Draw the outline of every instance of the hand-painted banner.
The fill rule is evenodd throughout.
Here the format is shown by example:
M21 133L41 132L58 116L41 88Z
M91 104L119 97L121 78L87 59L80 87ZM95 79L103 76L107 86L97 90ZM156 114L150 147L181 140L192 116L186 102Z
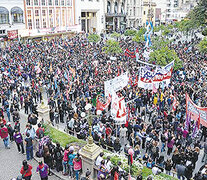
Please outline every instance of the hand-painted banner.
M191 114L191 119L195 121L198 121L199 117L199 113L200 115L200 124L201 124L206 127L207 127L207 107L200 107L193 103L193 102L190 98L188 94L186 92L186 118L188 114Z
M98 97L97 99L96 106L96 110L101 110L102 111L106 109L109 105L111 101L112 98L111 95L109 95L105 104L100 101Z
M116 124L125 124L126 122L126 108L125 101L124 97L120 98L115 94L117 93L113 93L112 96L111 110L111 114L114 119Z
M141 87L145 89L153 89L153 86L157 88L159 88L159 85L161 82L165 84L163 85L166 86L170 83L170 81L172 74L173 69L174 61L170 63L163 68L161 67L157 67L157 68L154 72L147 69L148 68L142 67L140 69L139 76L138 87Z
M129 81L128 74L126 71L125 73L124 73L121 75L117 77L115 77L115 78L104 82L105 94L106 98L109 94L113 94L111 93L116 92L122 89L126 86L128 85L128 79Z

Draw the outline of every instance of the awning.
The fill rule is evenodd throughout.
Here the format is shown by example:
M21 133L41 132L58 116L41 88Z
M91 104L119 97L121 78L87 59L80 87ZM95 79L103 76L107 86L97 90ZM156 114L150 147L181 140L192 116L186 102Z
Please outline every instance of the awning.
M17 7L13 7L11 10L11 14L23 14L23 10L21 8Z
M5 7L4 7L0 7L0 14L9 14L8 8L7 10Z

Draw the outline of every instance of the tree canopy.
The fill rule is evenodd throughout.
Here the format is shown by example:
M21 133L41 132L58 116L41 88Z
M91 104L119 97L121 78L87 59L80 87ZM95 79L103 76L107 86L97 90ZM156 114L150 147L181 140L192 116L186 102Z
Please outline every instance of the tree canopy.
M89 42L97 43L100 39L100 36L97 34L90 34L88 37Z
M107 54L115 54L123 52L122 51L121 47L120 46L118 41L113 40L109 40L106 42L106 46L104 46L102 50Z
M203 40L202 39L198 45L198 48L201 53L207 53L207 38L205 37Z
M157 65L164 66L168 64L174 60L175 61L174 68L176 70L180 69L182 66L182 62L179 58L174 50L169 49L169 48L170 47L165 46L161 47L161 48L154 51L150 53L150 61L151 63L155 62Z

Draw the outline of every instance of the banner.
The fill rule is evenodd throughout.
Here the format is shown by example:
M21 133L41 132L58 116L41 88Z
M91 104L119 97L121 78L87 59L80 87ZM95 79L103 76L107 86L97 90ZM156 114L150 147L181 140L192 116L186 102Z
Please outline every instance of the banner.
M193 102L190 98L188 94L186 92L186 118L189 114L191 115L191 119L195 121L198 121L198 118L199 120L199 124L201 124L206 127L207 127L207 107L200 107L193 103ZM199 114L200 114L200 118L199 118Z
M106 109L109 105L111 101L112 98L111 95L109 95L105 104L100 101L98 97L97 99L96 106L96 110L101 110L102 111Z
M127 48L125 51L125 56L133 58L136 58L136 56L134 52L132 52Z
M120 98L115 94L117 93L113 93L112 97L111 110L111 114L114 119L116 124L125 124L126 122L126 108L125 101L124 97Z
M139 76L138 87L142 87L141 88L153 90L153 85L157 90L159 87L159 85L161 82L163 87L168 86L169 83L171 78L173 69L174 61L173 61L167 65L166 66L162 68L163 67L157 67L157 68L154 72L149 70L145 67L141 67L139 72Z
M112 92L116 92L122 89L126 86L128 85L128 79L129 81L128 74L127 72L124 73L120 75L121 76L115 77L115 78L104 82L105 96L107 97L108 95L114 93Z
M9 39L14 39L18 38L18 31L16 30L10 30L12 31L7 31L8 40Z

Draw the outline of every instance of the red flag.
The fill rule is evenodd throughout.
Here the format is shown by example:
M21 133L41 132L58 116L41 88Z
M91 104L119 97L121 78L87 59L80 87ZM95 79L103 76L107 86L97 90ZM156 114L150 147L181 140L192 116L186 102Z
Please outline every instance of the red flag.
M32 86L34 89L34 80L32 80Z
M129 73L129 79L131 86L133 84L132 79L132 77Z
M119 68L118 67L118 72L117 76L120 76Z
M173 97L174 100L173 101L172 107L173 111L176 111L176 106L177 108L178 103L175 97L176 96L170 96Z
M111 68L109 64L108 70L108 74L111 74Z
M200 114L199 112L199 116L197 124L198 130L200 126Z
M95 68L95 76L99 75L98 74L98 71L96 66Z

